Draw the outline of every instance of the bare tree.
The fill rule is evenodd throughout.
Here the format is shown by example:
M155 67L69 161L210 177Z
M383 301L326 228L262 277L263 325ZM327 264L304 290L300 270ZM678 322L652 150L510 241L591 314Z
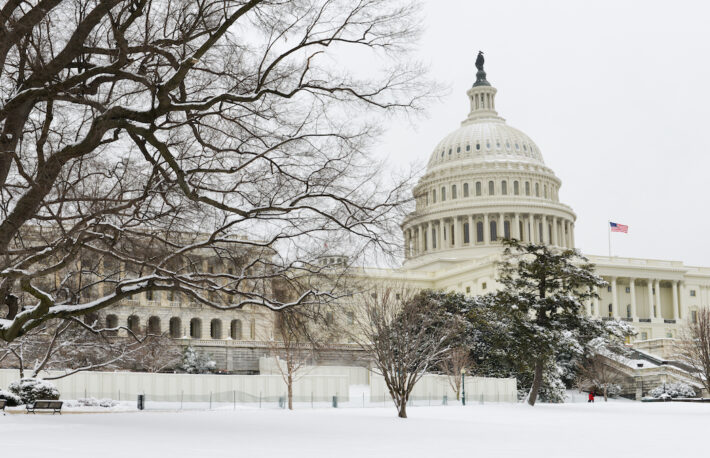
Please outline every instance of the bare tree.
M696 316L694 321L689 320L678 345L679 359L690 367L695 376L701 381L706 391L710 394L710 308L702 307L696 312Z
M441 363L441 370L448 378L449 384L456 394L456 399L460 401L462 379L461 378L465 370L470 372L473 366L473 361L470 355L470 349L463 347L454 347L446 354Z
M372 358L376 373L381 374L396 407L400 418L407 418L406 408L409 397L416 383L431 369L438 365L451 350L455 337L460 333L461 323L458 318L447 313L439 302L426 300L429 296L425 294L415 295L411 292L400 288L384 288L364 295L363 313L359 318L353 337L357 342Z
M128 329L122 328L129 336L119 338L109 335L120 328L97 332L90 325L76 319L46 321L42 326L34 328L26 334L12 342L0 344L0 367L17 368L20 373L20 378L36 378L46 371L54 371L58 373L42 377L48 380L62 378L83 371L97 370L104 368L135 368L136 360L141 358L148 350L147 346L154 346L155 341L159 336L148 335L140 336L133 333ZM172 350L163 348L155 353L168 353Z
M289 410L293 410L293 386L305 374L304 369L306 365L312 365L316 362L318 352L334 338L333 314L327 311L322 307L302 306L282 310L276 313L275 333L274 338L268 340L270 355L276 358L277 368L287 387L287 400Z
M407 53L418 32L417 9L410 2L327 0L175 0L8 0L0 8L0 316L0 340L12 341L52 318L64 319L94 312L144 291L172 290L213 308L228 309L255 303L275 310L332 299L334 291L311 288L286 303L273 296L270 283L319 273L316 260L326 239L348 240L354 256L371 246L386 250L398 249L397 230L402 204L408 201L409 180L394 180L384 174L368 150L381 125L379 116L416 110L432 91ZM222 260L225 271L211 273L204 262L206 256ZM369 63L363 72L353 56Z
M580 363L578 375L578 384L581 389L600 391L603 395L605 401L608 401L609 392L612 387L619 384L623 381L623 375L618 371L613 368L610 364L611 355L605 356L599 354L595 354Z

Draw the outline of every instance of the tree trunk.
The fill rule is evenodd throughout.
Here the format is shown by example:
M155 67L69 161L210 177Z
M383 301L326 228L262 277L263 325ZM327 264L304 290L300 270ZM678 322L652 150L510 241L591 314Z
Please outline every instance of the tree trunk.
M608 400L608 389L606 385L605 385L603 390L603 394L605 402L609 401Z
M456 386L456 399L457 401L460 400L460 393L461 389L460 384Z
M401 418L407 418L406 407L406 401L401 399L400 404L398 411L398 417Z
M289 410L293 410L293 377L291 372L289 372L287 377L288 381L287 385L288 399L288 408Z
M528 404L533 407L536 402L539 390L542 383L543 367L543 362L542 358L535 361L534 377L533 381L528 397Z

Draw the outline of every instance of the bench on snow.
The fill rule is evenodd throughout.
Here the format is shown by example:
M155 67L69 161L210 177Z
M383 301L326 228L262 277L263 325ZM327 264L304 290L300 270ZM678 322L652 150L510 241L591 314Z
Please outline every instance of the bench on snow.
M44 410L52 410L53 414L58 412L61 416L61 409L64 401L52 400L37 400L33 402L26 405L27 414L31 413L35 414L37 410L43 411Z
M0 399L0 411L3 411L3 416L5 413L4 411L7 403L6 399Z

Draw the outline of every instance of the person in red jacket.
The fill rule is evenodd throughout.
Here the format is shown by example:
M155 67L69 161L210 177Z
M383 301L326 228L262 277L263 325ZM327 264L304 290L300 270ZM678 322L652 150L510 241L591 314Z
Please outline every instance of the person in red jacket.
M594 398L595 396L593 391L590 391L588 397L588 402L590 403L594 403Z

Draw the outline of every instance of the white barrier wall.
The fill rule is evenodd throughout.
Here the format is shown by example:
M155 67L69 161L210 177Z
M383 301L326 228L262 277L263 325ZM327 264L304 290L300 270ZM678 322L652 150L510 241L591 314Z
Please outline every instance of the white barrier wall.
M135 400L138 394L145 394L148 401L180 402L205 402L211 399L215 402L244 402L275 401L286 394L286 385L280 375L255 375L165 374L122 372L81 372L52 382L56 384L63 399L75 399L87 397ZM343 401L347 401L349 392L348 377L344 375L325 375L311 376L305 375L294 383L294 396L300 400L329 401L335 394ZM19 379L19 371L5 369L0 371L0 389L6 389L11 382Z
M370 382L370 371L367 367L353 366L305 366L297 372L297 376L340 376L344 375L348 377L350 385L368 385ZM280 375L281 373L277 366L277 358L269 357L261 357L259 360L259 371L261 375ZM280 361L282 367L285 367L283 361Z
M263 361L264 371L271 371L271 375L210 375L137 373L131 372L83 372L53 381L57 386L63 399L75 399L87 397L133 400L140 394L144 394L149 402L237 402L241 403L256 402L275 402L286 394L286 386L273 361ZM298 402L329 402L337 395L340 402L349 402L350 386L369 386L369 400L379 402L390 399L382 376L370 373L367 369L360 367L321 366L305 368L294 384L294 399ZM466 396L468 401L503 402L517 402L516 379L465 377ZM446 396L452 401L457 397L446 376L436 375L426 375L416 384L411 396L413 400L426 399L439 400ZM11 382L20 379L18 370L2 369L0 373L0 389L6 389Z
M517 382L515 378L465 377L465 387L466 397L468 401L503 402L517 402ZM456 400L456 395L446 375L424 375L417 383L411 393L410 399L442 399L444 395L451 401ZM377 374L372 374L370 378L371 398L375 399L390 398L383 377Z

